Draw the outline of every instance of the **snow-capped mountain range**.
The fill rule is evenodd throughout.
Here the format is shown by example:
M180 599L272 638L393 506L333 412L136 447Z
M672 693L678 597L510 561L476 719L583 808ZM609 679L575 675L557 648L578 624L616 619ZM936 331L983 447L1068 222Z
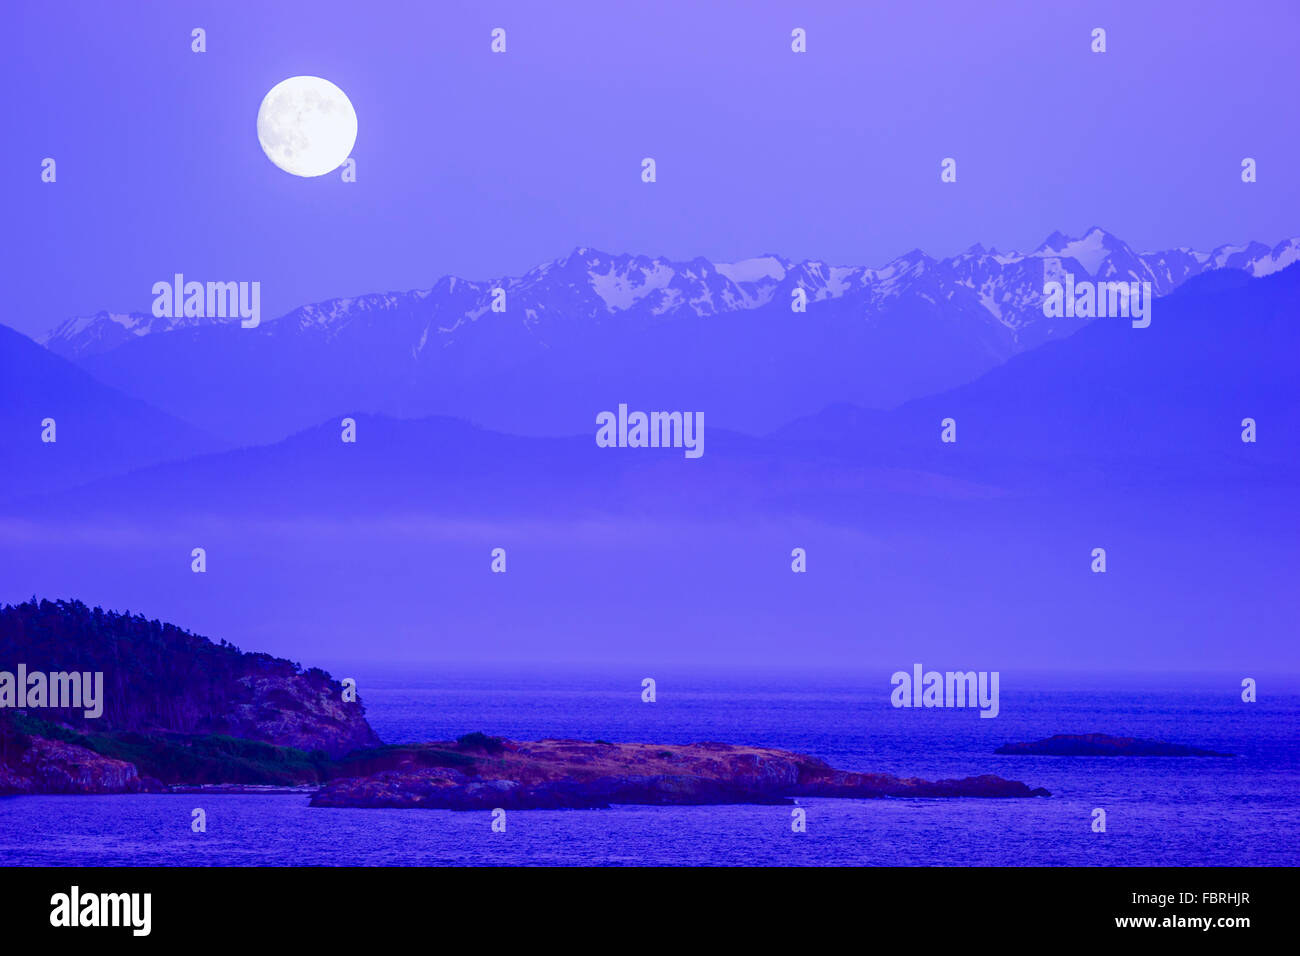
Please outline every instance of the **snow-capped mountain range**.
M103 315L64 324L46 339L47 347L105 385L231 444L264 443L348 414L379 413L405 418L444 414L495 429L527 435L572 435L588 431L595 413L627 401L634 408L705 410L710 426L761 435L840 401L878 410L963 385L1048 340L1065 338L1094 319L1043 316L1043 282L1067 272L1100 280L1148 281L1157 297L1206 272L1267 276L1300 258L1300 242L1140 254L1099 228L1075 238L1054 234L1032 253L1003 253L978 246L941 261L914 250L878 268L842 267L769 255L730 264L610 254L584 248L518 276L485 282L446 276L428 290L368 295L306 305L248 330L236 321ZM806 292L807 312L791 311L792 291ZM493 311L494 289L505 290L505 310ZM1153 328L1161 321L1158 301L1152 313Z
M1183 249L1140 254L1103 229L1094 226L1077 239L1053 232L1033 253L1002 252L976 244L959 255L937 260L915 249L878 268L832 265L814 260L796 262L771 254L730 264L610 254L583 247L521 275L479 282L445 275L431 289L334 299L303 306L261 326L270 335L308 334L333 339L350 326L370 324L398 314L418 321L400 323L408 333L411 358L453 343L461 329L490 315L494 289L505 289L508 316L542 339L551 323L590 322L617 316L645 320L753 311L773 303L787 308L793 288L806 290L811 311L827 301L854 306L865 320L904 296L971 306L991 323L1008 330L1012 351L1028 348L1065 330L1042 320L1043 280L1065 271L1102 280L1150 281L1155 296L1167 294L1190 277L1211 269L1241 269L1258 278L1300 260L1300 238L1285 239L1271 248L1259 242L1221 246L1207 253ZM101 312L64 321L40 341L51 350L75 361L102 354L145 336L236 321L190 317L156 318L150 314Z

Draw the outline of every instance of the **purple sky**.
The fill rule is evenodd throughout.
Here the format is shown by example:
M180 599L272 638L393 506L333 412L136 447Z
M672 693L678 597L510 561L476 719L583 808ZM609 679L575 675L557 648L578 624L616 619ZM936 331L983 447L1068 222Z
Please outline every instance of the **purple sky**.
M978 240L1002 248L1033 247L1055 229L1076 233L1098 223L1140 249L1278 239L1300 233L1300 138L1291 101L1300 75L1300 7L1293 2L1139 3L657 3L650 7L600 3L275 4L71 3L52 0L5 13L17 26L0 67L9 111L1 163L7 226L5 323L36 335L72 314L149 309L151 283L180 271L195 279L260 279L265 316L331 296L429 286L444 272L480 278L523 271L578 246L723 262L767 252L873 266L913 247L947 256ZM303 72L326 77L345 89L359 114L358 183L292 178L264 158L255 135L256 108L272 84ZM809 53L791 54L788 34L797 25L809 31ZM41 184L38 165L46 155L58 160L58 184ZM639 161L649 154L659 163L659 183L641 183ZM939 160L958 158L958 184L939 183ZM509 53L489 53L489 30L508 29ZM1239 182L1241 157L1258 159L1260 182ZM1110 52L1090 53L1089 32L1105 26ZM208 53L190 53L189 30L208 30Z

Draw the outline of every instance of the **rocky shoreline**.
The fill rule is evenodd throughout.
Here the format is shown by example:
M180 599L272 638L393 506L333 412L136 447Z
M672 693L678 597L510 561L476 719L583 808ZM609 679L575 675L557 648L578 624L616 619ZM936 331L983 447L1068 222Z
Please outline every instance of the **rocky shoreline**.
M103 756L84 747L58 740L31 736L23 752L8 762L0 760L0 795L128 793L145 792L161 788L140 777L136 767L128 762Z
M595 808L621 804L661 805L787 803L801 797L958 797L1011 798L1049 795L1047 791L991 775L936 781L839 770L814 757L775 749L714 743L668 745L550 740L517 743L472 732L451 742L384 746L366 720L361 698L323 670L221 644L142 615L116 614L77 601L35 601L0 607L0 661L16 661L32 671L59 671L72 667L104 678L103 714L89 714L75 706L0 706L0 795L174 793L309 793L316 807L413 807L455 809Z
M362 776L338 778L327 783L310 801L314 807L416 808L461 810L504 809L587 809L617 805L790 804L800 797L871 798L898 797L943 797L1016 798L1051 795L1047 790L990 775L937 781L837 770L817 758L775 749L711 743L676 746L560 740L518 742L468 734L476 740L408 747L398 765Z
M782 750L715 743L698 743L684 746L556 740L516 743L475 733L453 742L381 747L356 752L322 767L319 782L261 783L166 783L139 773L135 765L62 740L32 737L21 757L11 765L0 764L0 795L169 793L206 794L310 795L313 807L452 809L585 809L624 805L793 804L799 797L866 798L1020 798L1051 795L1048 790L992 775L933 781L835 769L817 758Z

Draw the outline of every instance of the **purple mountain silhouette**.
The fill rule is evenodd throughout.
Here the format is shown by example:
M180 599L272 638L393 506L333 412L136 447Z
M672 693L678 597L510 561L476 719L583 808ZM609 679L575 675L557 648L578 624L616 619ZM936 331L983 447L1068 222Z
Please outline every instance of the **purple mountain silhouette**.
M1300 569L1295 530L1300 394L1293 370L1299 339L1300 266L1255 279L1237 270L1201 275L1155 304L1149 329L1133 329L1126 320L1095 320L1073 335L1017 356L973 382L884 412L838 405L757 438L709 424L704 457L687 461L679 450L597 448L590 408L568 437L519 437L444 418L402 419L358 413L358 443L340 442L339 412L283 442L160 465L0 508L0 520L35 526L23 548L0 556L0 572L18 588L63 589L179 611L275 651L309 642L326 658L355 656L359 639L375 654L491 659L517 635L580 659L602 659L625 648L730 660L756 642L786 642L812 632L820 655L913 660L956 654L971 668L1043 660L1048 646L1068 645L1096 666L1164 666L1144 637L1153 626L1178 635L1189 659L1220 667L1236 660L1222 610L1236 601L1249 608L1259 661L1275 660L1300 619L1275 593ZM509 588L486 570L489 550L501 546L510 554ZM1117 574L1089 574L1089 552L1106 547ZM191 574L188 555L196 544L208 548L208 575ZM807 548L810 574L790 574L790 551ZM958 444L938 441L943 417L957 419ZM1259 442L1239 440L1245 417L1258 420Z
M103 384L82 369L5 326L0 326L0 432L6 437L0 444L0 499L17 494L52 491L173 458L188 457L223 447L217 440L190 425ZM54 419L56 442L42 442L42 421Z
M346 500L351 513L404 512L498 515L610 513L641 508L734 513L746 507L777 511L786 506L821 514L843 486L911 497L964 499L1050 491L1073 494L1099 476L1132 487L1216 484L1236 475L1272 484L1300 477L1300 388L1292 372L1300 334L1293 307L1300 298L1300 266L1257 280L1237 270L1204 275L1157 302L1150 328L1132 329L1126 319L1096 320L1072 337L1017 356L971 383L885 411L837 403L758 438L707 425L706 455L686 462L680 449L612 450L595 446L593 411L576 423L572 437L517 437L446 417L411 419L358 415L360 438L354 446L340 442L339 416L277 443L162 465L121 478L111 478L65 496L59 510L139 508L141 514L203 510L287 514L332 510ZM1268 439L1251 446L1240 442L1241 421L1254 417ZM940 422L949 416L958 422L956 445L939 442Z
M945 472L960 470L966 477L1014 483L1027 476L1065 481L1082 466L1095 478L1097 467L1139 483L1173 476L1217 482L1239 467L1269 481L1300 476L1300 385L1294 373L1294 355L1300 354L1300 326L1295 308L1300 299L1300 266L1256 280L1235 269L1201 275L1156 303L1150 328L1133 330L1126 320L1097 319L1072 337L1015 357L974 382L882 413L839 404L776 429L772 437L868 450L878 460L906 460ZM1256 443L1243 458L1240 436L1244 417L1268 423L1269 440ZM959 422L959 444L943 449L933 442L941 420L950 416Z

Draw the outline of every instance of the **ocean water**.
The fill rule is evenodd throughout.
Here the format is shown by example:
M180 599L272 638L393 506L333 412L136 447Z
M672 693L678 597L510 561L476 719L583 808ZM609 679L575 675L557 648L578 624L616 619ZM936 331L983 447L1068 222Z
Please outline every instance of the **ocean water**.
M492 833L489 814L429 810L315 809L304 795L163 795L0 797L0 864L11 865L738 865L1297 865L1300 857L1300 688L1263 685L1259 703L1241 703L1234 677L1090 679L1002 674L1000 715L983 720L975 710L890 708L887 674L702 676L657 669L658 701L642 703L639 673L373 672L344 665L332 672L358 679L373 727L386 742L445 740L475 729L517 739L564 737L684 744L706 740L780 747L819 756L839 768L935 778L993 773L1052 790L1052 798L1004 800L958 799L802 800L808 831L792 833L791 808L782 806L630 807L581 811L510 811L505 833ZM1168 740L1236 753L1234 758L1072 758L996 756L992 751L1001 743L1092 731ZM192 833L189 823L195 806L207 813L207 833ZM1093 808L1106 810L1106 833L1092 832Z

